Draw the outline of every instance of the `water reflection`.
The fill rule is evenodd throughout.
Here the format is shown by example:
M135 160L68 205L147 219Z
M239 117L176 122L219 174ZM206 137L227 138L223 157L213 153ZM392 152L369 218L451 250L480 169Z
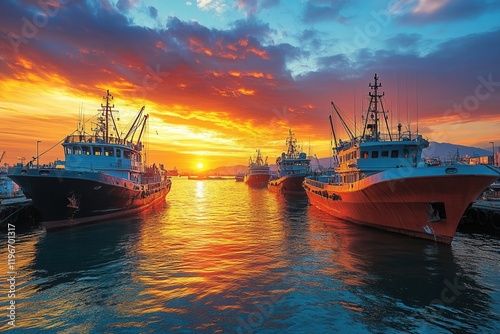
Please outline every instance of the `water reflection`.
M192 202L188 187L178 187L171 205L186 208L181 219L179 210L170 210L147 219L158 223L143 225L135 250L139 260L137 270L132 273L134 278L145 287L141 294L141 309L130 310L136 316L159 316L157 312L170 314L155 324L169 330L184 328L212 331L221 330L230 331L235 328L240 312L253 306L255 300L267 298L275 289L280 290L279 284L289 263L279 255L285 235L281 231L281 222L276 217L276 204L263 189L250 189L250 202L244 189L235 192L234 188L243 185L229 181L197 181L197 194L202 188L208 200ZM206 212L202 219L192 212Z
M40 231L29 238L33 244L31 252L26 249L28 242L18 243L18 254L20 259L28 257L30 262L20 267L18 280L19 292L16 296L19 307L18 328L65 328L80 332L87 332L94 327L87 319L99 318L99 309L118 303L123 293L122 286L127 282L131 266L127 251L128 245L134 242L134 236L137 232L137 219L128 221L111 221L95 225L91 225L51 232Z
M178 179L164 203L133 219L102 223L49 233L38 231L19 238L20 265L19 296L19 331L48 329L70 332L266 332L493 332L499 323L498 260L500 241L495 239L482 239L467 235L458 235L453 245L443 245L337 221L329 215L308 205L306 197L280 195L232 181L195 181ZM0 295L0 301L5 304L6 295ZM3 322L0 329L7 329Z
M366 329L377 332L385 332L389 328L406 332L417 332L426 328L432 330L479 332L492 327L499 319L491 305L495 302L485 291L489 290L477 281L475 275L468 275L457 262L452 247L364 227L341 222L326 216L313 207L309 212L312 222L310 236L319 234L323 237L311 239L311 246L316 251L331 257L331 261L322 268L322 273L342 282L338 287L339 295L331 294L331 303L339 303L355 320L364 324ZM343 294L345 290L350 291L348 295ZM318 224L319 220L328 224Z

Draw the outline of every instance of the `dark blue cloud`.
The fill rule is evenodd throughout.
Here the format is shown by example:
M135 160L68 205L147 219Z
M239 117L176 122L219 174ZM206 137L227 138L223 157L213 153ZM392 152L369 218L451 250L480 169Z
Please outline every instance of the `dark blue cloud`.
M155 7L151 6L149 8L148 6L148 11L151 18L156 19L158 16L158 11Z
M345 23L347 19L344 15L341 14L342 10L354 4L354 1L344 0L314 0L312 1L307 1L304 8L302 20L303 22L308 24L323 21L336 21L341 23Z
M116 7L122 12L127 13L136 6L138 1L136 0L118 0Z
M394 52L408 52L417 53L420 48L421 44L423 43L423 39L421 35L414 33L401 33L385 40L384 44L386 49L394 50Z

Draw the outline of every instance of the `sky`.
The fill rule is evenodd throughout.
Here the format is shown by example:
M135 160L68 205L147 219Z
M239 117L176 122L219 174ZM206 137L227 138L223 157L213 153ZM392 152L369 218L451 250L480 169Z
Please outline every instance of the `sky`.
M67 0L0 0L0 153L6 151L3 163L13 164L36 155L37 144L42 164L64 158L60 141L76 129L81 114L86 121L86 131L91 132L92 122L108 89L114 97L120 132L125 130L142 106L149 115L147 156L149 163L162 163L169 169L176 167L182 171L196 170L200 162L206 168L247 163L258 148L273 164L284 148L290 127L305 153L323 158L331 155L331 132L328 117L333 113L331 101L358 134L368 102L369 85L376 73L380 79L391 130L401 123L404 131L421 134L429 140L492 149L492 144L500 146L500 1L438 0L392 0L388 1L336 0L291 1L277 0L193 0L189 1L103 0L99 1ZM337 138L348 139L338 119L334 116Z

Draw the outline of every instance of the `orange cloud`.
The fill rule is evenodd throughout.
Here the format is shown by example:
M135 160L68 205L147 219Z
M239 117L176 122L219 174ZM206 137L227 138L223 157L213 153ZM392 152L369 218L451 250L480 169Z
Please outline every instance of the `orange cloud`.
M268 56L266 51L260 50L256 48L251 48L247 49L247 52L250 52L255 54L266 60L269 59L269 56Z
M256 91L247 89L241 88L239 88L238 91L241 95L253 95L256 93L254 92Z

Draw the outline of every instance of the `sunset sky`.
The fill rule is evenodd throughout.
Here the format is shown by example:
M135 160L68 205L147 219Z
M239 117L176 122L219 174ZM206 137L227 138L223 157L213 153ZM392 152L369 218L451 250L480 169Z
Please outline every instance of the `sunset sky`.
M56 146L40 158L41 164L64 158L59 141L76 129L80 109L88 120L96 114L107 88L113 95L120 119L118 127L123 130L144 104L150 116L148 160L185 171L196 170L199 162L206 168L247 163L257 148L272 162L284 150L288 129L292 128L304 151L323 157L331 155L331 137L328 116L332 113L331 100L358 126L367 104L368 84L378 73L393 128L401 121L405 130L418 131L430 140L492 149L490 142L500 145L500 1L438 0L397 0L387 1L341 0L288 1L280 0L203 0L181 1L110 0L92 1L66 0L0 0L0 153L6 151L3 163L16 164L22 156L28 161L35 155L38 140L40 153ZM342 139L346 139L337 120L335 125ZM90 122L85 129L91 133Z

